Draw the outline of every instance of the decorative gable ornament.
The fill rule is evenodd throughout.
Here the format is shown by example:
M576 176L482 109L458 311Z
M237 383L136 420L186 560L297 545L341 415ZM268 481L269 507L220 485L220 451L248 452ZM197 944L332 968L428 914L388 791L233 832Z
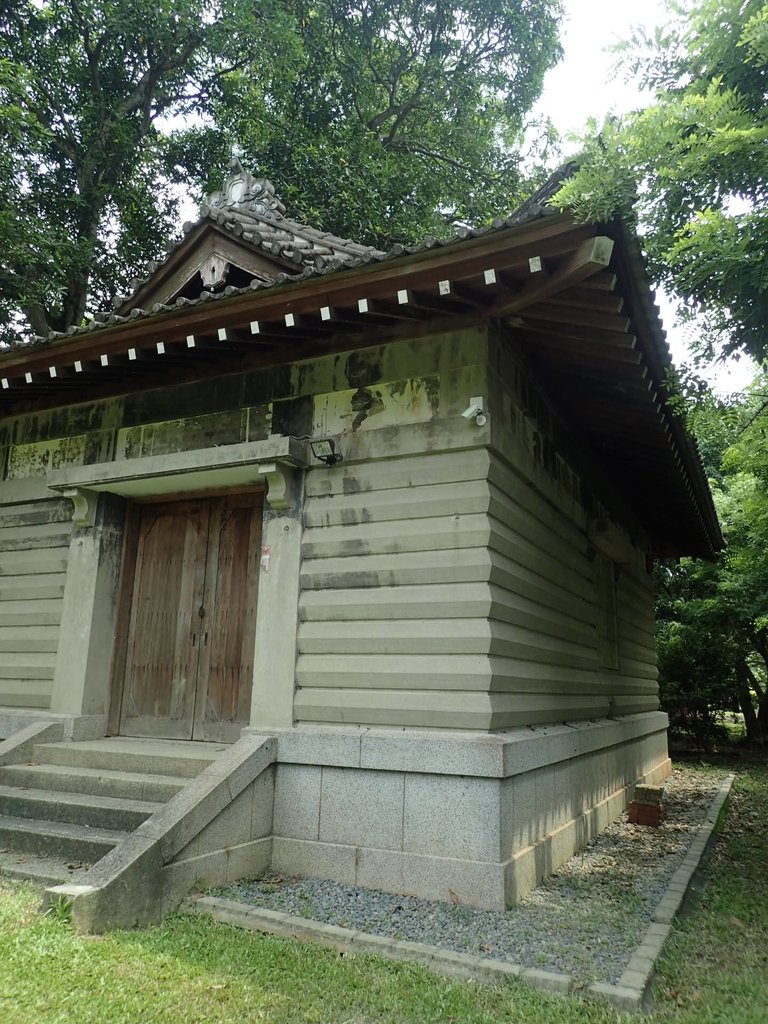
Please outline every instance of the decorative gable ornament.
M231 172L224 183L222 191L214 192L209 198L208 205L211 209L232 210L273 220L275 214L284 215L285 207L276 195L274 184L265 178L257 178L244 168L237 157L233 157L230 163Z

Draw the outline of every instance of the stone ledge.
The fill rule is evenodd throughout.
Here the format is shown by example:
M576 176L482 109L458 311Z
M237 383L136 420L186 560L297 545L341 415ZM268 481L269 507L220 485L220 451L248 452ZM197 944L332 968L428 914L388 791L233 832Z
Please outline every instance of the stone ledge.
M61 738L65 740L80 741L103 738L106 730L106 717L102 715L76 715L52 712L45 709L18 709L0 706L0 736L5 735L5 743L10 742L20 730L33 726L52 724L58 725L62 732Z
M330 726L299 725L289 729L261 730L246 726L243 734L276 735L278 742L278 763L286 763L434 774L479 776L489 778L508 778L667 730L668 718L663 712L647 712L618 718L520 728L492 734L446 730L404 730L354 726L347 729Z

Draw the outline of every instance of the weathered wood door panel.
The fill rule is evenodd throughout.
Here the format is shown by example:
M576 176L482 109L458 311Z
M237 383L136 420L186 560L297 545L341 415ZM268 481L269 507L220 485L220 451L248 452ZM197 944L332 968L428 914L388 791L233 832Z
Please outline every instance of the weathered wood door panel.
M255 635L255 619L263 500L259 494L244 494L204 500L160 503L142 507L138 538L124 680L120 732L127 735L234 741L249 718Z
M199 683L195 716L195 738L234 742L239 736L240 730L249 720L254 658L259 559L261 538L262 506L260 495L242 494L219 499L211 507L206 571L204 633L200 656Z

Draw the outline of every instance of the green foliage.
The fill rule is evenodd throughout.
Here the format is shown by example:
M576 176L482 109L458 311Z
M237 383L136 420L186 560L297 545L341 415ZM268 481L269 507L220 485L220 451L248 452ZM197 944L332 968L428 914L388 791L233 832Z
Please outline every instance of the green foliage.
M13 341L24 319L35 333L66 329L83 321L90 289L92 305L103 306L167 239L177 204L163 184L163 148L157 120L164 115L210 112L227 72L239 66L265 36L261 23L271 6L263 3L257 15L245 0L151 0L21 0L0 10L0 119L3 156L0 160L0 233L6 258L0 269L0 321L5 325L0 340Z
M747 394L725 402L696 385L696 400L690 404L688 418L698 436L728 548L712 564L685 559L678 564L657 566L657 604L659 668L662 703L674 726L687 733L701 749L708 749L716 737L718 717L725 710L742 710L750 740L768 742L768 475L768 374L763 370Z
M685 561L679 565L661 565L656 568L657 604L657 636L661 707L669 714L671 730L686 735L699 751L711 750L720 735L719 717L723 710L736 710L733 664L735 655L733 639L728 633L726 617L717 597L716 570L711 565Z
M645 109L593 129L585 145L581 169L557 196L557 204L586 221L606 220L617 214L637 216L653 275L683 300L688 314L703 317L699 351L709 359L718 352L746 352L761 360L768 352L768 110L766 84L768 61L768 3L762 0L689 0L668 5L674 17L668 28L649 38L640 31L620 50L626 71L655 93L655 101Z
M539 94L544 71L558 59L559 0L468 0L457 6L434 0L345 3L338 0L151 0L21 0L0 8L0 237L5 257L0 268L0 343L80 324L89 310L106 307L165 245L176 222L177 199L168 183L194 187L199 197L219 184L234 146L259 171L274 177L293 215L360 239L387 244L443 226L445 218L486 216L496 201L504 208L513 204L520 183L516 159L505 147L519 137L525 113Z
M247 67L228 81L228 94L216 113L238 144L245 161L272 176L292 215L333 232L382 247L445 231L447 222L482 219L516 204L520 194L519 147L525 116L541 90L544 72L559 59L558 28L559 0L465 0L458 4L435 0L299 0L290 54L268 77L259 67Z

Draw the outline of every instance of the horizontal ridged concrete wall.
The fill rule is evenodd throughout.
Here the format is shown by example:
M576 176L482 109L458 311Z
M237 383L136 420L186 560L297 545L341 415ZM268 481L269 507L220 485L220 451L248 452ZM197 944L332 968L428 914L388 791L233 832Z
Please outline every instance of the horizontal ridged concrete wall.
M41 486L39 495L25 494L22 500L0 505L0 705L41 709L49 709L58 641L70 538L72 530L72 501L52 497L45 487Z
M500 459L492 456L489 478L490 492L491 556L495 567L499 593L491 614L491 630L501 638L514 638L517 644L496 648L501 656L492 660L492 728L580 720L648 711L658 708L651 581L639 554L633 563L610 567L615 575L615 622L618 651L617 668L602 667L598 655L598 625L602 614L597 576L599 555L588 541L585 529L586 518L579 524L560 511Z
M599 613L594 553L581 526L551 505L500 459L481 448L316 470L308 472L301 577L295 717L300 722L483 729L579 720L651 710L657 707L650 583L642 570L620 567L616 584L619 670L598 668L597 626Z
M489 458L484 448L364 463L307 473L298 638L296 717L299 721L487 729L490 721L491 652L494 643L488 618L491 608L492 553L488 550Z

